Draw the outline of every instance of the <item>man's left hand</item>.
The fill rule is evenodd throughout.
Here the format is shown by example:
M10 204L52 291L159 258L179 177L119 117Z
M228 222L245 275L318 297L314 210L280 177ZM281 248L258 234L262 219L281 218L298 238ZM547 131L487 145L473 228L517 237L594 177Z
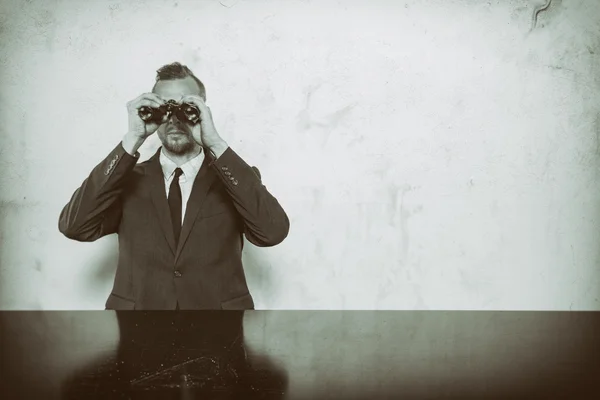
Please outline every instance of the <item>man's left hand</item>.
M228 147L228 145L220 136L216 130L210 109L201 97L194 95L187 95L182 98L182 102L187 102L197 107L200 113L200 121L196 124L192 126L192 135L195 141L202 146L208 148L218 158L223 154Z

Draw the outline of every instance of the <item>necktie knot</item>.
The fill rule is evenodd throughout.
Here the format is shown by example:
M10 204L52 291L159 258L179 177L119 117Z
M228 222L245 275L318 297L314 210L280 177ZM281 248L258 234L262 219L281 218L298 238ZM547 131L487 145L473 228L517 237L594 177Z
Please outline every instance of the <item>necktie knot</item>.
M180 168L176 168L174 172L174 180L179 179L179 178L183 173L182 169Z

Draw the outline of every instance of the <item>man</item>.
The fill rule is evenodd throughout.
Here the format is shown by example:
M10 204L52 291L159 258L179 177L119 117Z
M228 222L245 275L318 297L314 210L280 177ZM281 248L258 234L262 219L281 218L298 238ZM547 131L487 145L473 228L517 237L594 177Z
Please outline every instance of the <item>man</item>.
M231 149L215 128L203 84L187 67L176 62L162 67L157 71L156 82L152 92L141 95L127 104L129 128L122 140L92 171L75 192L60 214L59 231L67 237L81 242L91 242L115 232L119 238L119 258L113 288L106 302L106 309L122 310L207 309L254 309L254 302L248 288L241 260L243 237L258 247L276 246L288 236L289 220L281 205L262 183L259 169L250 166ZM185 120L181 112L174 112L158 121L143 119L141 110L158 110L170 101L193 106L199 114L199 122ZM137 164L140 146L155 131L163 144L150 160Z

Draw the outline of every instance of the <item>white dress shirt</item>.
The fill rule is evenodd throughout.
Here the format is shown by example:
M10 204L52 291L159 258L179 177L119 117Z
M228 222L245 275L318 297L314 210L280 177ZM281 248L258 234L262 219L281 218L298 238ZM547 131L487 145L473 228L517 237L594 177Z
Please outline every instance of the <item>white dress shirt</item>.
M187 202L188 202L195 179L204 161L204 151L201 151L199 155L191 159L179 167L183 172L179 179L179 184L181 189L182 201L182 226L185 217ZM168 199L169 189L174 176L174 172L177 166L165 153L163 148L160 155L160 162L164 176L166 194Z

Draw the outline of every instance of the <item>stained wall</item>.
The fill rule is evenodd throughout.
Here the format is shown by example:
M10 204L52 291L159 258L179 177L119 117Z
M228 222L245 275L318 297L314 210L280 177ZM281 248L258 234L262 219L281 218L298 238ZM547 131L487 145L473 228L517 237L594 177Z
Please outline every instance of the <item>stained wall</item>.
M244 258L249 284L258 309L600 309L600 188L598 171L600 158L600 3L593 0L556 1L540 15L536 29L529 32L533 7L543 1L475 1L177 1L36 1L3 1L0 17L0 286L1 309L102 309L114 277L117 250L115 236L84 244L68 240L57 231L58 213L87 174L121 139L127 128L126 102L151 88L157 67L176 60L188 65L206 84L209 102L219 132L246 161L260 168L265 184L287 210L292 225L289 237L279 246L262 250L247 243ZM142 159L148 158L160 145L155 137L142 147Z

